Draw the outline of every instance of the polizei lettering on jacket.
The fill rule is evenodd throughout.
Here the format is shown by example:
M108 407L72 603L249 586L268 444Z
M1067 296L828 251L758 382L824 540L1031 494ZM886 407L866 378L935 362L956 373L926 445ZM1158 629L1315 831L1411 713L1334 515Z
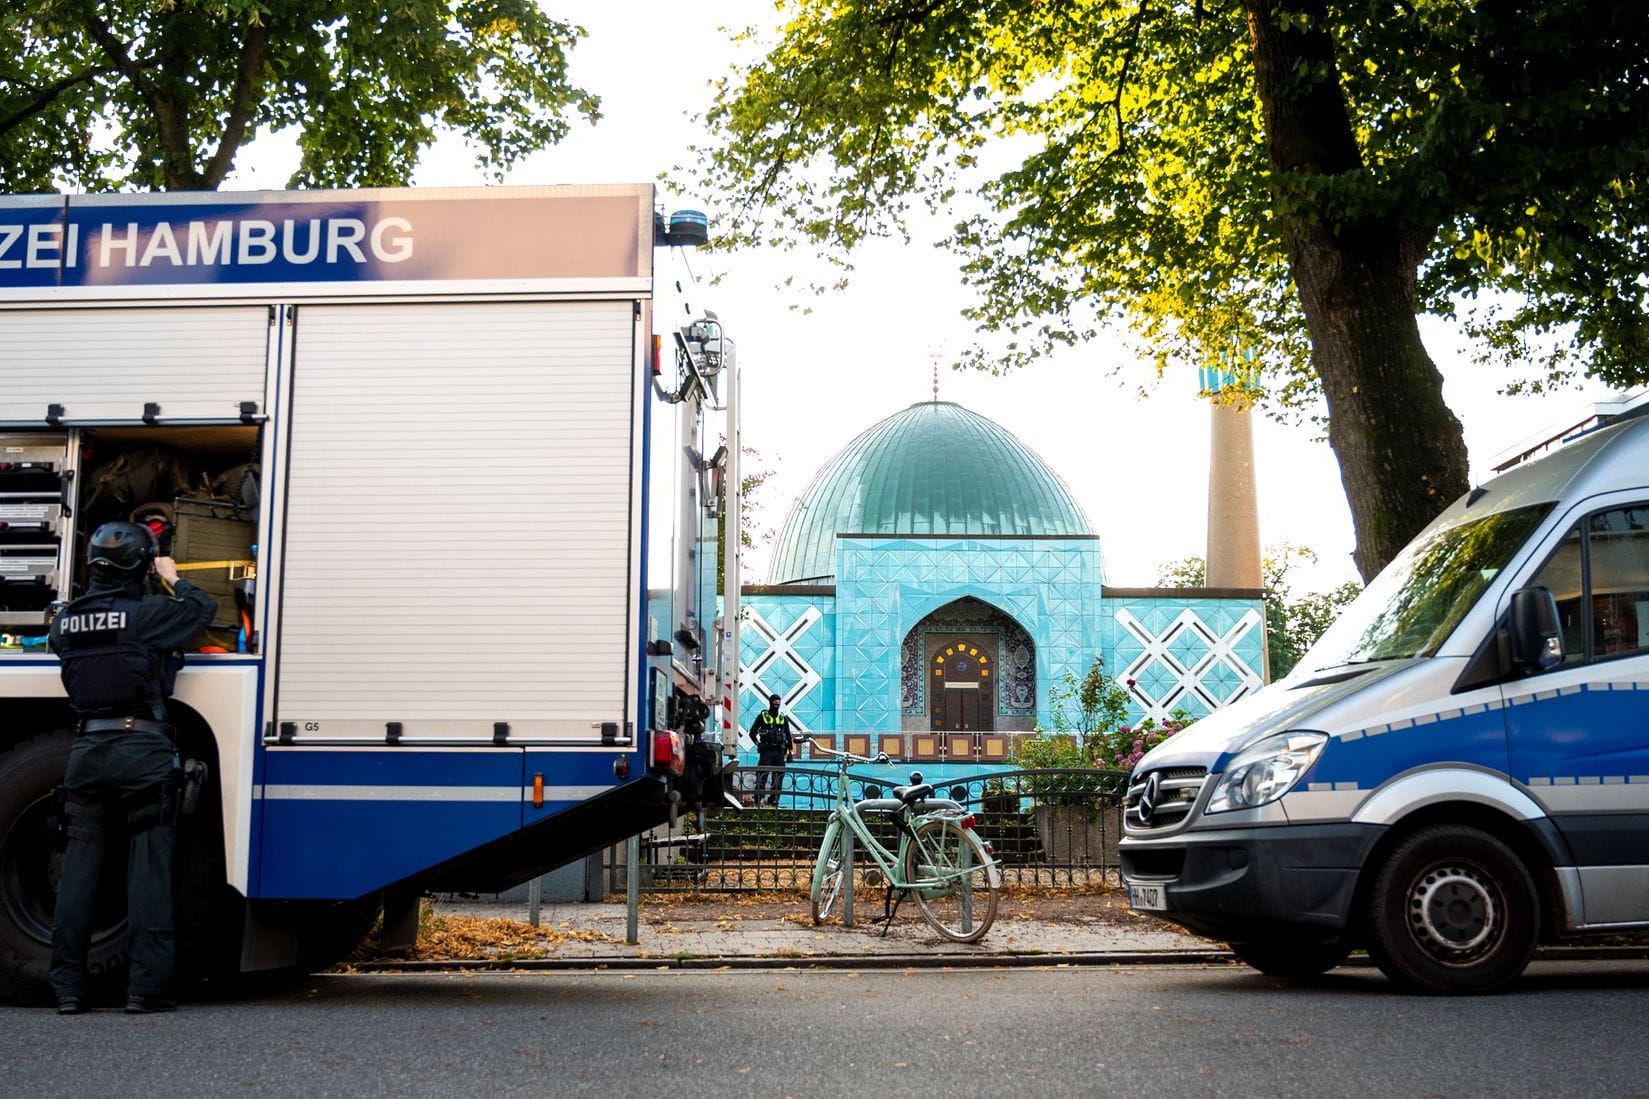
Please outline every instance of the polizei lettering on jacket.
M109 222L87 227L90 246L85 256L99 268L163 268L253 266L281 261L288 264L395 263L412 258L414 247L413 225L407 218L392 216L370 221L341 216L300 219L211 219L159 222L151 224ZM79 223L68 224L0 225L0 269L77 267L81 258Z
M124 629L127 624L127 615L125 611L84 612L67 614L59 619L59 633L70 634Z

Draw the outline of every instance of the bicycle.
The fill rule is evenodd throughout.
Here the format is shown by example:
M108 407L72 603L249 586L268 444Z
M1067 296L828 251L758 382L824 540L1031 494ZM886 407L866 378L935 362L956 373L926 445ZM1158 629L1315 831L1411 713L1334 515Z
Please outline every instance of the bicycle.
M825 922L839 900L846 876L848 851L843 842L858 842L877 865L888 886L884 904L884 936L902 900L913 896L925 920L945 938L959 942L976 942L990 929L996 914L1001 878L991 847L973 832L975 818L954 800L933 798L934 785L921 782L920 773L912 774L912 785L892 788L892 797L849 801L848 763L883 764L890 762L885 752L871 758L833 749L813 741L814 751L837 758L837 796L811 879L810 899L814 924ZM891 850L872 833L865 820L865 813L886 814L899 836L896 850Z

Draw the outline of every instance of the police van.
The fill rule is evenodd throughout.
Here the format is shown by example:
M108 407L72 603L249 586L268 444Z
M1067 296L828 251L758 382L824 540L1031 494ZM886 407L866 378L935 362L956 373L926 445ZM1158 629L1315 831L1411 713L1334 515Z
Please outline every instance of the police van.
M218 610L188 651L169 710L180 753L206 775L179 836L179 967L204 976L328 964L357 943L381 912L391 939L410 939L424 890L500 890L627 838L721 794L720 752L705 730L717 678L718 440L731 435L718 391L732 352L713 313L655 331L655 259L705 240L703 215L657 213L651 185L0 197L0 914L0 999L44 993L60 838L51 806L75 726L46 637L55 614L86 588L85 540L110 519L145 524ZM125 954L120 904L111 903L92 946L93 970L117 971Z
M1297 978L1326 972L1359 947L1399 986L1426 993L1473 993L1500 988L1521 974L1537 944L1649 928L1649 416L1601 429L1469 491L1439 516L1382 571L1286 678L1210 716L1148 754L1133 771L1126 797L1121 863L1132 906L1230 944L1237 957L1267 974Z

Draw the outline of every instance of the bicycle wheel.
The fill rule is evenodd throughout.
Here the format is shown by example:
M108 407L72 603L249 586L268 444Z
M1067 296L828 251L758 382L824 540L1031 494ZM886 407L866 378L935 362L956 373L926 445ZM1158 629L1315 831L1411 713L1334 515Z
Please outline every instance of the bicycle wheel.
M819 925L828 919L840 896L844 877L840 838L840 824L834 820L827 830L811 881L810 896L813 922Z
M926 920L943 936L957 942L973 942L983 937L995 920L1000 884L1000 871L975 834L950 819L931 819L918 825L906 848L904 870L906 882Z

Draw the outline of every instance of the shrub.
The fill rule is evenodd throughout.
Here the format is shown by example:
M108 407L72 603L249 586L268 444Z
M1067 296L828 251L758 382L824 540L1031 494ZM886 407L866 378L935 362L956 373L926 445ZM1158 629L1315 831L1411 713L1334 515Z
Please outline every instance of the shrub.
M1190 722L1182 712L1176 712L1173 716L1159 724L1153 718L1145 718L1136 725L1123 725L1113 731L1091 734L1088 744L1088 753L1093 767L1131 772L1148 751L1188 727Z

